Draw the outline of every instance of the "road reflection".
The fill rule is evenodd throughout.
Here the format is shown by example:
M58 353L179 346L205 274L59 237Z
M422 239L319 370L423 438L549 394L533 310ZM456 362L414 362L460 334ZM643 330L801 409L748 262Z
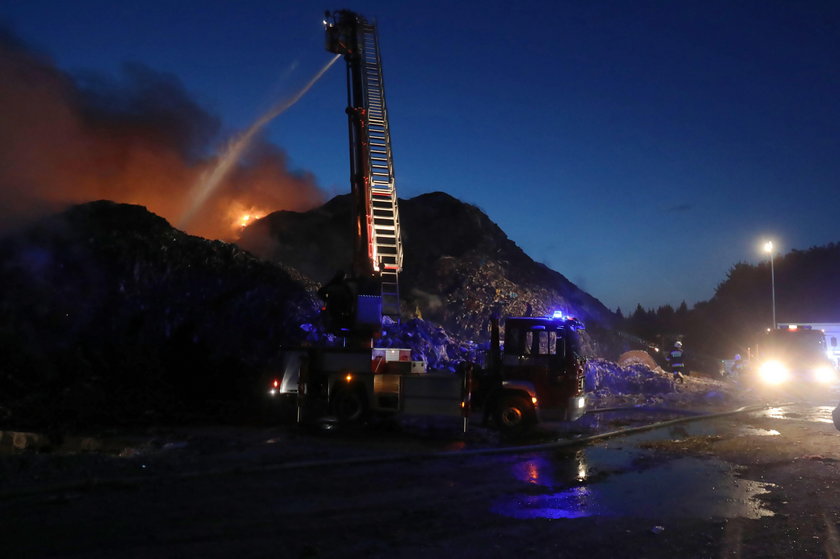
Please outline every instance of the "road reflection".
M780 419L833 424L832 413L835 406L827 405L797 405L793 406L771 407L759 413L763 416L774 419Z
M664 521L670 518L743 518L754 519L773 515L760 498L774 486L768 483L742 479L737 469L728 463L713 457L664 457L651 450L640 448L629 439L585 448L573 452L530 456L510 465L510 474L524 485L522 492L495 500L491 509L495 514L522 519L557 519L599 516L612 517L642 517ZM672 434L664 429L660 436L666 438Z

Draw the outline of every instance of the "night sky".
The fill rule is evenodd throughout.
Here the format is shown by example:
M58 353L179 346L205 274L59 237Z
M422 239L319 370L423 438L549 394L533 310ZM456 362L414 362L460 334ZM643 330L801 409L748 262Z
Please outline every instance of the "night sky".
M331 58L324 49L323 10L349 8L378 21L399 196L405 198L440 189L483 209L529 255L555 269L609 306L631 312L638 302L647 307L707 300L735 262L760 262L762 239L772 238L782 253L840 240L840 2L723 1L610 1L540 2L360 1L335 5L306 1L78 1L6 0L0 7L0 24L71 75L118 75L124 62L136 62L177 77L194 100L223 123L216 146L243 129L281 99L288 98ZM268 125L266 137L285 151L296 174L311 173L326 197L349 191L343 62L332 68L299 103Z

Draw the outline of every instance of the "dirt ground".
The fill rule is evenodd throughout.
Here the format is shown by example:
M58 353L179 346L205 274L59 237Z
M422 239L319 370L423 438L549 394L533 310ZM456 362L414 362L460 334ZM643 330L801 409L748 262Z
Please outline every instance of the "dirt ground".
M544 557L840 557L840 484L840 435L827 420L828 406L801 405L757 414L731 416L717 420L712 431L698 435L676 431L664 439L638 445L654 462L666 464L684 457L725 461L736 472L735 483L762 482L770 489L759 498L766 515L755 518L694 515L690 501L680 513L667 517L638 514L600 514L571 518L516 518L499 513L499 504L553 496L558 488L529 483L510 473L523 465L544 464L550 469L566 463L568 450L481 455L469 453L504 445L492 431L477 427L462 437L454 423L418 422L316 436L287 426L196 427L107 434L66 440L64 447L38 451L38 441L14 451L14 434L4 433L0 446L6 448L0 459L0 557L439 557L507 557L512 554ZM624 403L718 411L756 402L757 397L716 379L693 379L676 394L639 402L635 396L597 404L601 407ZM638 414L603 414L584 428L593 432L639 423ZM592 462L588 481L572 483L583 488L611 475L610 466ZM554 435L547 429L528 444L547 442ZM619 438L593 444L617 448L626 443ZM675 492L680 488L663 486L661 492Z

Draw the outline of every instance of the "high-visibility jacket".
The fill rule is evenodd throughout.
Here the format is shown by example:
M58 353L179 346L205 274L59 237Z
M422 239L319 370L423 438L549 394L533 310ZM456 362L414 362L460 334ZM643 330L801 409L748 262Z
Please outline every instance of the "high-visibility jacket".
M667 359L672 369L677 368L684 368L684 353L681 349L675 348L668 354Z

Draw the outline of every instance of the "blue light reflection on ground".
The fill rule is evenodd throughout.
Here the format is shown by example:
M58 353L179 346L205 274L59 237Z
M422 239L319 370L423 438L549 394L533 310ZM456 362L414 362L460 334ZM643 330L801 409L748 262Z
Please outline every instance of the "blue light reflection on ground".
M735 469L725 462L711 458L683 457L646 467L641 466L636 462L643 453L635 448L629 450L592 447L566 455L529 457L512 465L512 475L532 488L528 492L499 499L490 507L494 513L520 519L565 519L595 516L667 518L677 517L756 518L773 515L762 504L760 497L773 485L739 478ZM544 494L535 493L534 487L546 488ZM597 477L591 478L593 471Z
M497 506L493 508L493 512L507 516L522 519L544 518L546 519L577 518L600 515L607 516L598 507L591 489L584 486L578 486L561 492L548 495L534 495L524 496L511 507Z

